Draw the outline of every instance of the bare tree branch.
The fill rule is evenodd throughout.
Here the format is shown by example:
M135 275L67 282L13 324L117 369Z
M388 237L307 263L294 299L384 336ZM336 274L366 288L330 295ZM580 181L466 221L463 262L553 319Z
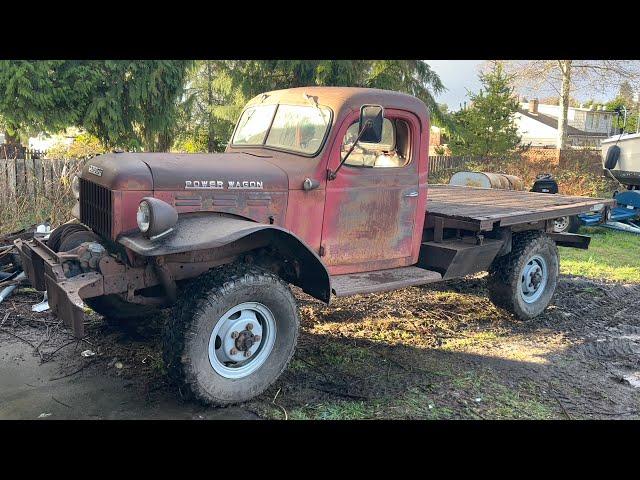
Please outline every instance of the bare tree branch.
M529 61L512 61L506 62L505 69L514 75L514 86L521 89L526 88L532 90L537 93L545 87L550 88L557 93L560 98L561 112L558 119L558 131L559 135L558 148L564 148L567 144L567 114L572 91L598 91L603 94L610 86L620 85L625 81L640 81L640 61L632 60L531 60Z

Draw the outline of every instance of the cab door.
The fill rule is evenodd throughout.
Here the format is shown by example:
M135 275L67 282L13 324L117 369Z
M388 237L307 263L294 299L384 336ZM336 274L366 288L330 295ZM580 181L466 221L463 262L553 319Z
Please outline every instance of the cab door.
M321 257L331 274L339 274L377 270L410 265L412 261L412 248L419 193L418 167L419 125L416 117L407 112L386 109L382 147L367 143L365 148L354 152L340 170L334 180L327 182L321 244ZM357 133L358 112L354 112L342 123L331 150L328 167L335 171L349 145L350 137ZM389 136L388 127L391 123L393 130L393 141Z

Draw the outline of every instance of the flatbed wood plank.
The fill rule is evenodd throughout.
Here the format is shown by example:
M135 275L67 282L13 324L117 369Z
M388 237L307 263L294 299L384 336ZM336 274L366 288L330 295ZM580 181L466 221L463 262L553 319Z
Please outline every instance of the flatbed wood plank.
M505 190L445 185L428 185L426 214L436 216L478 223L481 229L489 228L496 222L503 226L547 220L566 215L571 215L593 211L597 205L614 206L616 200L608 199L580 197L522 191Z

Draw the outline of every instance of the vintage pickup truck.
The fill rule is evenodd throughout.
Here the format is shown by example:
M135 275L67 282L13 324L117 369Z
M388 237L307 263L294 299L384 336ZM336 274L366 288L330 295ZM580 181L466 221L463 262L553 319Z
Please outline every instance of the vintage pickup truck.
M329 303L333 296L364 294L430 283L487 271L490 299L523 320L543 313L554 293L559 272L558 245L588 248L589 237L553 233L553 221L560 216L596 211L604 218L614 201L527 192L426 184L428 176L429 113L424 103L411 95L374 89L309 87L268 92L251 99L242 113L224 154L112 153L89 159L76 182L76 219L57 228L46 242L39 239L15 240L25 270L34 288L48 291L50 306L78 336L82 336L85 304L114 322L135 322L163 307L174 306L164 331L164 362L169 373L187 385L196 398L216 405L243 402L261 393L279 377L295 351L299 324L296 302L288 284L293 284L320 301Z

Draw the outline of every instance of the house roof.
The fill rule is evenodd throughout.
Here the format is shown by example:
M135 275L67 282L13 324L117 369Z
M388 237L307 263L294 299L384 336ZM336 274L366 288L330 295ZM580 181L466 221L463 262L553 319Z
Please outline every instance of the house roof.
M523 115L538 121L543 124L552 128L557 129L558 127L558 119L554 117L542 113L532 114L527 110L523 109L519 109L518 112ZM598 136L607 137L608 135L604 133L590 132L578 129L572 126L567 125L567 134L570 136L574 135L579 136Z

